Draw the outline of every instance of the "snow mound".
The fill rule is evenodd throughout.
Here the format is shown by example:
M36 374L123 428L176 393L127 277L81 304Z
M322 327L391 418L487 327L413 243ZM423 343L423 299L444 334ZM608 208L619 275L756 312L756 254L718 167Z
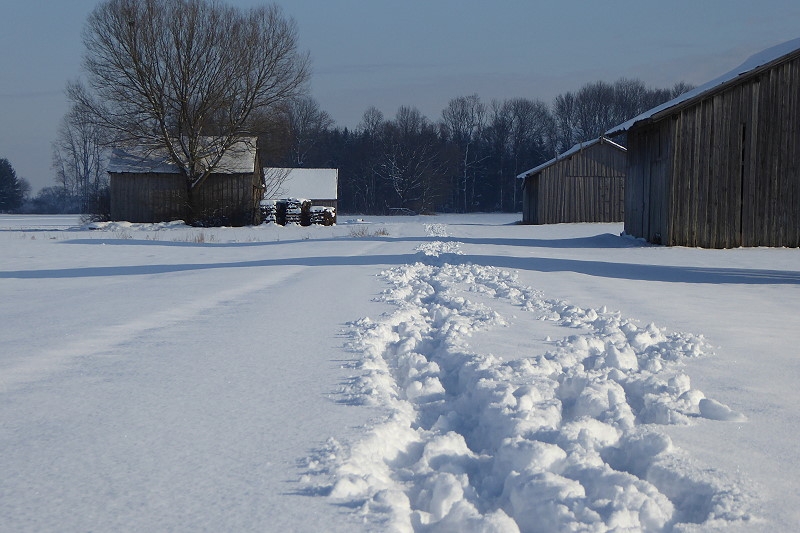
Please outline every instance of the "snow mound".
M381 407L389 414L359 442L327 454L327 460L308 468L307 479L311 492L328 494L337 501L360 509L366 518L391 531L669 531L693 524L722 525L750 520L746 498L719 474L700 469L681 453L659 426L672 424L691 425L702 418L741 421L741 416L695 389L682 369L684 360L710 353L703 337L685 333L671 333L651 323L643 326L606 309L585 309L563 301L546 299L537 291L519 284L514 274L487 265L441 263L440 253L458 260L457 243L437 241L420 246L423 261L390 269L381 274L390 286L381 297L397 306L394 312L377 320L365 318L352 323L349 348L360 355L359 372L344 389L351 401ZM472 335L508 324L490 303L503 300L565 330L566 335L540 355L509 353L506 358L471 351L467 341ZM446 234L444 227L427 229L432 236Z

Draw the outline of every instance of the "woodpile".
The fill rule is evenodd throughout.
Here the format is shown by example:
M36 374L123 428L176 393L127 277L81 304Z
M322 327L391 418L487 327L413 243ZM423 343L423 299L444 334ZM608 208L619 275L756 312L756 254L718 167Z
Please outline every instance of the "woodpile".
M311 206L311 224L330 226L334 225L336 222L336 217L335 208L323 206Z
M263 200L260 204L262 219L264 223L272 222L280 225L295 224L303 226L308 226L313 224L331 226L336 223L335 207L313 206L311 201L306 199L287 198L275 200Z
M260 202L261 215L262 223L276 223L277 210L276 201L272 200L264 200Z

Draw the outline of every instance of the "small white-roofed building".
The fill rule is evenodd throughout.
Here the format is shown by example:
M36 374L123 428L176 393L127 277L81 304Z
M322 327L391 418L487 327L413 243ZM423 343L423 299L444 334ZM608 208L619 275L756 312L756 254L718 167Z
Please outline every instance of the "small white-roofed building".
M289 198L293 198L310 200L313 206L319 206L337 208L338 200L338 169L328 168L267 168L263 170L266 183L265 200L275 200ZM270 180L277 180L281 183L270 184Z

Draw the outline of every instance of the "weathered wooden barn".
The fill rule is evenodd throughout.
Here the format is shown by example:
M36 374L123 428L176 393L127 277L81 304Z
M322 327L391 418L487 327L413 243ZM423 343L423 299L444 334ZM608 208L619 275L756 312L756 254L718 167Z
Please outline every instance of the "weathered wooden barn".
M626 148L606 138L602 137L591 141L579 144L555 158L516 176L523 181L523 224L542 224L580 222L617 222L623 220L624 180L626 165Z
M800 246L800 38L769 49L752 57L737 69L608 131L606 135L627 134L628 168L625 189L625 232L653 243L714 248L749 246Z
M109 162L111 219L142 223L149 223L179 220L205 225L246 225L260 223L259 201L262 195L263 185L255 138L246 138L233 145L223 156L211 175L189 195L187 179L162 151L135 149L114 149Z

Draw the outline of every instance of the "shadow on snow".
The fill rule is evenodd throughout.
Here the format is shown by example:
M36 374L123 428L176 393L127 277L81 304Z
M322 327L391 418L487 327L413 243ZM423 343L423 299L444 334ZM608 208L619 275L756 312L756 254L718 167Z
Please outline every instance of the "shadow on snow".
M386 267L417 262L428 262L458 264L471 263L483 266L492 266L504 269L543 272L569 272L598 277L672 283L727 284L800 284L800 272L794 271L656 265L556 258L445 254L437 258L431 258L419 253L408 254L302 257L211 263L111 266L32 270L5 271L0 273L1 279L39 279L153 275L217 269L246 268L263 268L287 266L324 267L349 266L377 266ZM102 241L89 241L101 245Z

